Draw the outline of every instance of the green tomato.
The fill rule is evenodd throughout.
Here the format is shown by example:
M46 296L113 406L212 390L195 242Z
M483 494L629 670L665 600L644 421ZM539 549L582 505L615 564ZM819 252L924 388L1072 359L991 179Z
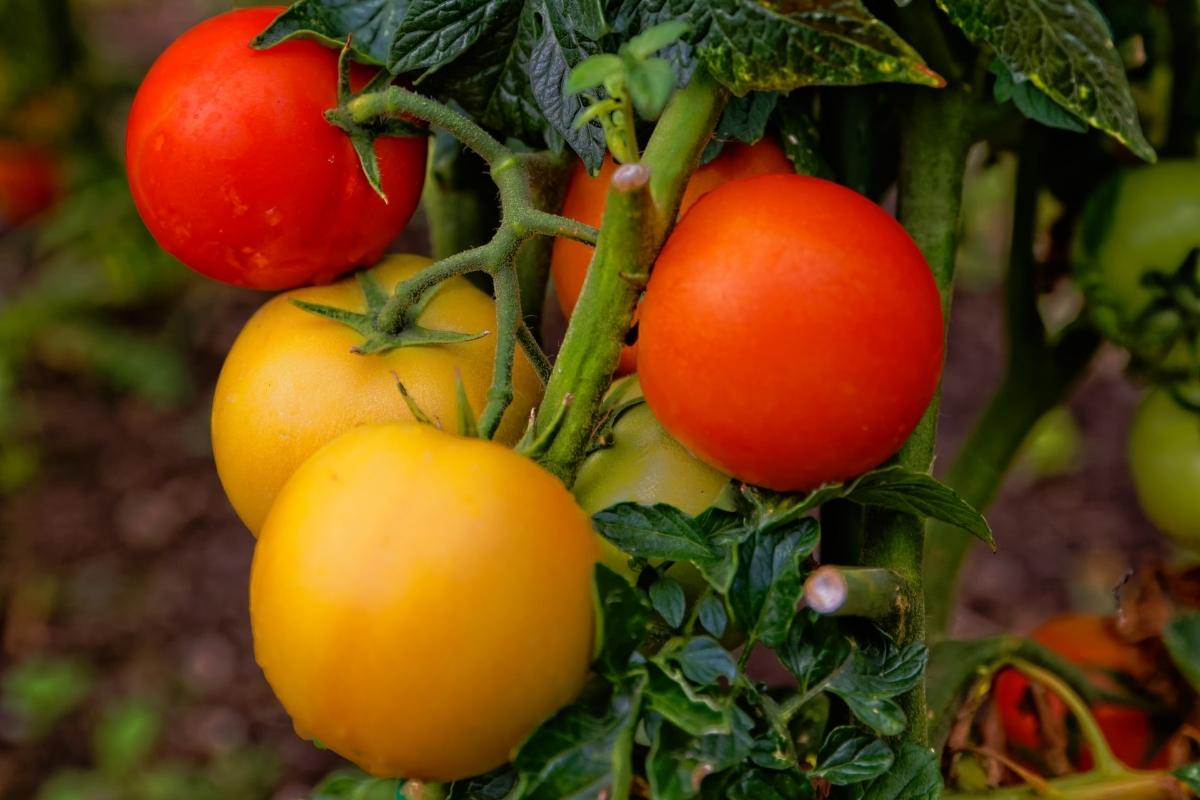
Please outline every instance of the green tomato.
M1156 367L1177 371L1190 364L1187 343L1163 338L1166 329L1178 329L1180 315L1190 311L1172 308L1139 323L1139 319L1162 293L1142 282L1150 271L1176 276L1191 250L1200 246L1200 161L1166 161L1156 165L1121 172L1100 187L1087 204L1075 249L1075 278L1089 299L1095 322L1108 337L1129 348Z
M642 398L641 388L635 375L614 383L608 398L609 405L621 410L611 430L611 445L590 454L580 468L573 491L581 507L590 515L621 502L633 502L646 505L664 503L694 516L714 505L727 506L728 477L693 456L663 428L645 401L623 407ZM629 557L607 541L602 541L602 558L604 565L630 576ZM689 593L703 583L697 572L686 564L672 568L671 576L682 583Z
M1181 406L1163 389L1155 389L1145 398L1136 414L1130 436L1129 454L1135 486L1142 506L1148 518L1165 533L1181 544L1200 549L1200 415Z
M1051 410L1041 417L1027 435L1017 456L1018 467L1038 478L1056 477L1072 474L1078 470L1082 462L1082 439L1079 428L1069 409L1061 406Z

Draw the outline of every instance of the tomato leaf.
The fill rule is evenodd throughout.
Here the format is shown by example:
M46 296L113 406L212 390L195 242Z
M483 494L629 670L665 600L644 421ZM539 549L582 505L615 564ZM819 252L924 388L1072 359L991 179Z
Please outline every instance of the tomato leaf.
M571 67L580 63L596 49L596 45L589 39L564 29L568 18L543 13L541 19L543 31L530 52L529 72L532 94L553 135L559 136L580 158L588 169L593 172L599 168L606 150L603 130L598 123L578 125L577 120L585 105L582 97L566 90L565 86Z
M907 742L899 744L893 765L866 787L862 800L935 800L942 795L943 785L938 757L932 749Z
M753 740L753 721L740 709L735 708L731 733L702 736L693 736L666 721L657 721L648 726L651 737L651 745L646 764L646 775L651 787L651 796L663 800L682 800L695 797L699 790L701 782L707 774L724 771L738 765L749 757Z
M1200 794L1200 762L1188 765L1182 766L1172 770L1171 774L1195 793Z
M659 714L676 726L694 736L717 734L727 734L731 729L733 717L730 708L697 691L675 669L664 663L653 661L646 665L647 680L645 697L647 708Z
M600 86L613 75L621 73L624 68L621 58L614 54L605 53L591 56L581 62L570 70L564 89L567 93L574 94Z
M858 728L843 725L830 732L821 748L817 765L810 774L814 777L824 778L832 784L839 785L864 782L875 778L887 771L892 766L895 757L893 751L886 743Z
M1200 613L1192 613L1173 619L1163 631L1163 641L1172 660L1179 671L1196 690L1200 691Z
M851 644L840 631L834 619L818 615L810 611L804 611L797 615L786 641L777 651L782 664L796 678L798 691L805 693L818 693L833 674L850 660L852 652Z
M737 666L731 654L712 638L702 636L688 640L678 652L672 656L688 679L701 686L715 685L720 677L731 682L737 677Z
M632 656L643 641L649 617L648 609L641 593L637 591L621 576L599 563L595 568L594 599L597 609L597 634L598 644L596 661L602 672L612 677L619 677L625 674Z
M491 773L465 780L452 782L447 788L446 800L505 800L510 794L516 782L516 775L509 766Z
M786 638L802 592L801 564L815 549L819 541L819 524L811 518L805 518L788 527L757 532L739 547L739 565L729 590L729 604L735 620L747 635L773 647L782 644Z
M627 502L610 507L594 515L593 521L598 531L619 548L630 555L650 559L703 561L715 561L720 555L705 538L692 518L677 509L664 504L647 506Z
M706 781L701 796L707 800L790 800L809 800L815 793L808 779L794 770L783 771L755 768L751 768L732 774L719 781Z
M253 40L252 47L267 48L296 37L315 39L331 46L340 47L351 37L351 49L359 61L381 65L387 62L394 38L409 5L409 0L299 0L278 16L266 30Z
M829 178L833 178L833 173L821 152L820 137L816 123L811 114L811 99L797 92L784 97L776 107L774 118L785 152L791 161L796 172L800 174Z
M723 602L717 597L710 594L705 596L698 602L697 616L703 628L715 637L721 637L724 633L727 626L727 616Z
M652 606L672 628L678 628L683 621L686 610L686 598L683 589L679 583L667 577L662 577L649 587L649 595Z
M1022 114L1028 118L1047 126L1081 133L1087 130L1088 126L1071 112L1064 108L1027 80L1017 82L1002 60L998 59L992 63L990 70L995 76L993 94L996 101L1000 103L1011 101Z
M775 2L756 0L650 0L627 12L638 20L642 30L673 16L689 24L689 31L685 36L709 71L738 96L751 91L787 91L805 85L853 85L883 82L902 82L938 86L943 81L925 65L919 54L887 26L871 15L859 0L819 0Z
M995 541L986 519L954 491L928 474L894 466L867 473L854 482L846 494L846 498L863 505L879 507L934 519L958 526L995 549Z
M1025 80L1079 118L1115 137L1141 158L1153 162L1156 157L1141 128L1135 104L1120 55L1113 42L1105 19L1092 3L1065 0L938 0L938 5L972 41L993 47L1016 82Z
M626 691L615 691L605 705L579 703L565 708L539 727L520 747L512 763L520 777L516 797L526 800L591 800L612 792L624 792L626 797L632 776L632 747L642 699L642 685L637 683Z

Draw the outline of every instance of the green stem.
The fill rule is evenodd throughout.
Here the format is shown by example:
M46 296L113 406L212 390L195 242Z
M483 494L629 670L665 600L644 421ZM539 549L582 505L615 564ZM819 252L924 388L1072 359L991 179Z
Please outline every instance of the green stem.
M1005 377L947 473L946 482L974 507L982 511L994 497L1007 470L1030 429L1049 410L1060 404L1088 363L1099 342L1088 326L1070 327L1055 345L1049 345L1036 303L1036 265L1032 256L1037 200L1042 171L1040 143L1032 140L1022 157L1018 171L1008 274L1005 291L1008 362ZM925 546L927 624L930 638L944 638L949 630L960 573L973 541L949 524L931 524Z
M959 90L914 90L901 133L901 159L899 182L899 217L930 265L942 299L944 319L949 320L958 223L966 155L969 144L968 99ZM895 512L869 511L862 564L891 569L901 578L900 609L880 624L899 645L925 640L925 616L922 580L925 520L918 516ZM897 454L898 463L917 472L931 469L939 398L935 397L913 434ZM928 739L924 683L900 699L909 720L906 738L921 745Z
M689 85L675 94L658 122L640 164L624 165L617 170L622 190L610 187L596 250L547 388L537 423L543 427L561 411L561 424L540 461L569 485L590 440L605 391L618 364L624 337L630 326L640 291L674 220L688 178L696 166L727 99L727 93L701 69L695 73Z
M438 261L397 285L379 313L378 324L384 330L395 333L400 331L408 321L407 314L422 298L433 287L451 278L478 271L491 273L492 266L501 250L514 250L517 243L511 240L503 243L503 247L498 248L494 242L455 254Z
M1163 773L1136 772L1114 777L1089 773L1048 780L1041 789L1026 785L995 790L978 794L944 793L940 800L1046 800L1050 798L1054 800L1173 800L1180 796L1180 783L1172 777Z
M890 570L882 568L860 568L825 565L813 571L806 580L804 586L804 598L808 607L823 615L854 616L876 619L889 617L897 613L901 598L901 582L898 576Z
M486 163L475 153L466 149L451 136L439 135L434 139L427 180L422 199L429 225L432 254L436 260L488 243L500 222L499 209L495 201L496 189L487 172Z
M498 427L505 411L513 399L513 367L519 329L525 328L521 323L521 309L517 275L515 269L503 269L494 274L496 297L497 331L492 384L487 394L487 402L478 424L480 435L490 440Z
M398 86L392 86L381 91L368 93L355 98L347 104L346 108L354 122L361 124L376 118L398 114L407 114L425 121L448 132L482 157L493 169L506 158L514 157L510 150L467 117L434 100Z
M528 325L522 322L517 332L518 343L526 353L543 385L548 381L552 370L552 365L549 358L541 348Z
M518 273L522 308L522 318L535 333L540 329L540 322L550 275L550 264L554 243L553 236L562 235L577 239L590 234L592 244L595 240L595 230L581 228L574 220L567 220L557 215L562 205L570 172L574 161L567 151L557 155L545 151L534 153L522 153L518 157L527 172L533 211L541 220L542 227L554 231L525 242L516 258L516 268Z

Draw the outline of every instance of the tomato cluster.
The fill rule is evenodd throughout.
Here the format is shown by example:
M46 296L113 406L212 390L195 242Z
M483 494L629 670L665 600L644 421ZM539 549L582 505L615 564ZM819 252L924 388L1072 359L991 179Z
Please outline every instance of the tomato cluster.
M540 722L577 696L587 680L595 627L591 579L598 560L633 579L627 556L595 535L588 515L619 503L668 504L690 515L736 503L730 479L794 491L852 477L885 461L913 430L937 388L944 332L939 293L921 254L896 221L866 198L828 181L797 176L776 140L727 145L716 159L696 170L644 296L639 351L628 347L621 368L639 373L615 385L571 493L555 476L513 449L542 397L542 385L523 350L514 359L512 399L491 441L439 430L494 396L495 335L360 349L366 336L385 333L380 301L431 263L420 256L380 257L412 214L423 184L426 144L422 137L383 137L375 144L387 203L371 189L350 139L324 113L341 102L337 55L312 41L292 40L259 52L250 43L283 9L269 6L221 14L184 34L157 60L134 100L127 137L128 175L139 212L160 244L194 270L234 285L283 291L249 319L228 353L213 398L212 443L219 476L234 509L257 538L249 592L256 658L298 730L377 775L447 782L497 768ZM398 324L428 332L487 332L500 323L493 298L457 276L420 295ZM588 246L563 240L554 246L552 272L566 314L578 298L591 258ZM599 225L613 163L591 178L580 167L567 190L565 214ZM706 586L694 567L672 572L694 597ZM369 75L355 67L350 84L361 87Z

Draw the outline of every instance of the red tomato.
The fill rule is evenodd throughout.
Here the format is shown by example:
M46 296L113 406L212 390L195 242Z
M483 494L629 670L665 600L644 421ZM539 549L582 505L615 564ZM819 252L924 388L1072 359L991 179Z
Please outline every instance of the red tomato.
M703 195L726 182L739 178L772 173L792 173L793 167L780 145L772 138L764 138L755 144L727 143L715 160L698 168L691 178L681 202L680 214L684 213ZM600 224L612 175L616 167L611 157L606 157L597 176L592 178L581 163L577 165L568 185L562 211L563 215L596 227ZM568 318L577 303L593 252L592 246L558 237L554 245L551 264L552 276L560 308ZM635 344L623 349L619 374L627 374L636 370L637 358Z
M0 141L0 232L28 221L50 207L58 196L60 183L57 163L50 154L32 147L9 141Z
M937 387L943 356L943 322L938 290L923 256L901 226L874 203L847 188L825 180L797 175L769 175L733 181L705 195L680 221L659 256L641 306L639 372L647 401L666 429L701 459L741 480L778 490L806 490L827 482L847 479L878 465L899 447L917 424Z
M1117 636L1106 616L1067 614L1050 620L1034 631L1031 637L1068 661L1086 670L1097 686L1111 690L1120 688L1111 675L1117 673L1141 679L1155 668L1140 649ZM1129 706L1110 703L1097 703L1091 710L1114 755L1127 765L1137 768L1161 769L1167 766L1167 748L1163 747L1151 754L1156 735L1150 718L1144 710ZM1006 669L998 674L993 688L1007 740L1018 747L1036 751L1044 746L1037 709L1030 693L1030 680L1016 670ZM1050 712L1061 719L1067 714L1066 706L1057 696L1049 695L1046 701ZM1091 768L1092 758L1086 749L1080 754L1078 768L1085 771Z
M376 146L387 203L377 196L366 181L348 136L325 120L324 112L336 105L337 53L314 42L295 39L261 52L249 44L284 8L260 7L227 12L204 22L182 35L156 61L139 89L130 114L126 145L128 177L139 212L159 244L186 265L212 278L240 286L273 290L329 281L354 268L375 262L408 222L418 202L424 176L426 141L422 138L380 138ZM360 86L371 73L355 68L354 78Z

